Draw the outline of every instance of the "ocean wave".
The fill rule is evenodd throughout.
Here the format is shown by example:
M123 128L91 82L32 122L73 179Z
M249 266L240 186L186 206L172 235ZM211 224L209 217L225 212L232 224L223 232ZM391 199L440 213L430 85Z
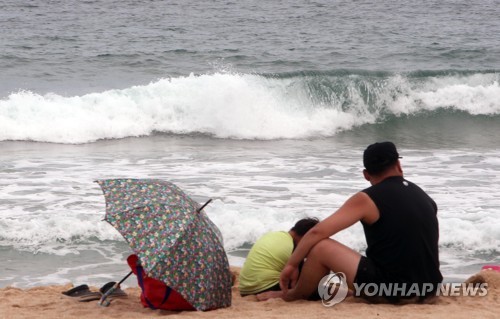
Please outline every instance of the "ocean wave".
M60 212L35 216L29 215L12 217L0 220L0 246L11 247L17 250L38 253L42 252L56 255L77 254L82 245L113 243L125 242L123 238L116 229L101 219L103 217L96 214L81 214L77 216L71 213ZM269 231L290 229L293 221L305 217L300 214L283 214L283 211L263 206L257 208L238 204L229 204L217 199L207 213L209 217L221 230L224 240L224 246L227 251L234 251L255 242L260 236ZM440 225L441 231L440 246L444 251L463 250L471 254L497 254L500 240L498 229L499 221L493 217L493 211L482 211L472 214L460 210L456 213L446 210L440 213ZM350 229L334 235L336 239L359 251L363 251L366 247L362 227L358 224ZM317 215L321 220L328 216L328 212Z
M204 134L218 138L245 139L295 139L333 136L339 132L354 129L365 124L383 123L395 117L420 115L424 113L461 111L472 116L495 116L500 114L500 71L420 71L398 74L383 72L337 70L328 72L299 72L267 75L224 73L208 74L162 79L146 85L68 97L55 94L42 95L28 91L19 91L0 101L0 140L20 140L74 144L94 142L98 140L150 135L156 132L175 134Z

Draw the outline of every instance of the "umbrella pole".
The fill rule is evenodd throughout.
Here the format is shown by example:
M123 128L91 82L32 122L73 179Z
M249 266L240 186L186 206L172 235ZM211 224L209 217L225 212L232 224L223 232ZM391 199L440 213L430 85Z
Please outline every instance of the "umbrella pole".
M118 286L126 280L133 272L134 271L130 271L120 282L118 282L117 286L118 284Z
M210 199L198 209L197 210L196 212L199 213L203 210L203 208L207 206L212 200L213 199Z

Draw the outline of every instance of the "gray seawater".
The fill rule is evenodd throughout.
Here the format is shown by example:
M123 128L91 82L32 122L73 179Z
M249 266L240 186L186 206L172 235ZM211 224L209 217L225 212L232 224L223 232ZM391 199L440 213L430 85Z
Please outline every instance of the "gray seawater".
M500 40L499 1L295 1L273 1L267 2L218 0L205 2L195 1L119 1L35 0L31 1L3 0L0 4L0 27L2 34L0 45L0 94L25 89L43 93L80 94L149 83L157 78L206 73L222 69L229 69L243 73L276 74L304 71L363 70L400 72L422 70L498 70L500 65Z
M222 231L231 263L240 266L250 245L266 231L289 228L298 218L309 215L325 218L353 193L369 185L362 179L360 157L365 146L375 141L393 140L401 150L406 177L422 186L438 202L441 232L440 243L442 270L447 280L461 280L489 263L500 263L499 189L500 185L500 36L500 2L496 1L208 1L24 1L4 0L0 2L0 272L0 287L11 285L25 287L69 282L99 285L127 274L125 259L131 251L118 233L104 221L104 199L94 180L111 177L163 178L175 182L200 202L212 197L216 200L205 210ZM361 252L366 246L359 224L335 237Z

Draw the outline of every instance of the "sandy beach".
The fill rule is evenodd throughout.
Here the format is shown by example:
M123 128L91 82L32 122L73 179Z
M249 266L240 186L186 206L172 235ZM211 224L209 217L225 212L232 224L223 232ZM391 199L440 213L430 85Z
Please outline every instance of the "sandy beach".
M483 265L500 265L500 146L498 138L500 123L500 36L500 1L468 0L440 1L259 1L160 1L4 0L0 2L0 70L0 301L0 318L196 318L439 318L500 318L500 271L481 272ZM437 203L438 259L444 282L455 285L469 279L490 284L487 296L440 296L432 303L403 305L369 304L352 296L329 308L320 301L284 302L281 298L260 302L254 296L240 297L237 284L213 289L233 298L231 307L204 312L175 312L151 310L142 306L136 278L130 277L122 284L127 296L113 299L109 307L100 307L97 301L83 302L61 293L85 284L95 293L106 283L120 279L131 270L124 259L140 250L108 217L106 199L97 179L157 179L175 184L200 205L213 199L203 211L220 232L220 243L236 276L255 242L269 231L289 231L298 220L312 216L324 221L354 195L372 185L364 177L363 152L369 144L391 140L397 147L404 178L420 187ZM363 223L358 223L328 236L363 255L370 253ZM131 232L158 225L147 215ZM143 232L140 241L151 243L153 238ZM404 251L413 251L411 245L401 245ZM190 248L186 257L197 256ZM196 274L190 279L206 280Z
M22 289L10 287L0 289L0 318L134 318L150 318L167 316L171 318L324 318L332 317L349 318L447 318L451 315L454 318L497 318L500 311L500 272L492 271L482 271L469 278L467 282L488 282L488 294L482 297L478 296L439 297L431 304L410 304L404 305L370 304L362 301L358 298L349 297L342 302L332 307L324 307L320 301L304 301L286 302L280 299L274 299L259 303L254 296L242 298L238 295L237 282L233 288L233 296L232 307L204 312L189 311L181 312L175 312L143 308L139 300L140 290L136 288L126 288L127 298L112 300L110 307L100 307L96 301L84 303L60 294L72 287L71 285L57 286L45 286L28 289ZM233 272L237 275L239 268L233 268ZM93 286L91 290L98 290Z

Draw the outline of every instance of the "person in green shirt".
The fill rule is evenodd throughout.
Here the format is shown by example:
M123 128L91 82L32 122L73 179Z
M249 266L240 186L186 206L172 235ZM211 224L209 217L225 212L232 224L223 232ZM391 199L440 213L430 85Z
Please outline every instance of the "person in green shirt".
M239 276L239 291L242 296L252 295L267 291L280 291L279 281L281 272L288 261L294 249L305 233L320 221L316 218L306 218L298 221L288 232L284 231L278 231L268 232L258 239L249 252Z

